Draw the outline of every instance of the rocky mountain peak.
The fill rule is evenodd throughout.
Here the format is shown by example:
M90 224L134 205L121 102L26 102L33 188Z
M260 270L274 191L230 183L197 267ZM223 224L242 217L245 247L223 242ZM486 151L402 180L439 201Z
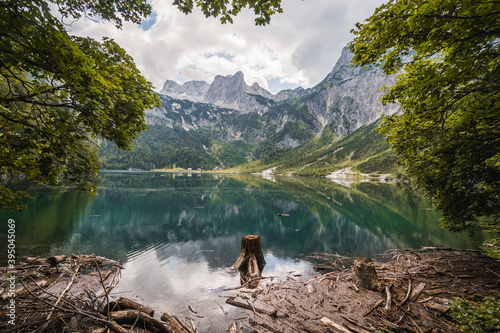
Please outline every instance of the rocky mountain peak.
M160 93L160 94L167 95L174 98L181 99L187 99L193 101L203 101L203 97L208 89L210 85L204 81L188 81L181 85L176 82L172 80L166 80Z
M213 83L211 84L204 97L205 101L206 102L220 106L232 108L243 112L260 111L263 107L254 95L260 95L268 98L272 96L268 91L255 84L251 87L246 84L243 73L239 71L233 75L221 76L220 75L215 77Z
M230 108L244 112L250 112L254 111L261 112L267 109L267 103L258 97L261 96L269 100L274 99L272 94L257 83L250 86L246 84L243 73L240 70L233 75L228 75L224 76L220 75L215 76L213 81L210 85L204 81L188 81L181 85L171 80L166 81L160 93L177 99L182 99L191 101L208 103L223 107Z

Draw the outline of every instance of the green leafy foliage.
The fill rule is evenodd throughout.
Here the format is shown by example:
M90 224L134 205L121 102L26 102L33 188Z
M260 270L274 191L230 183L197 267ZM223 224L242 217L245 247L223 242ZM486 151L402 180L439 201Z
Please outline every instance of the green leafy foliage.
M489 256L498 260L500 260L500 238L494 238L484 242L481 248L485 254Z
M96 188L84 176L97 173L98 165L96 142L100 137L113 141L122 149L128 149L134 138L147 127L144 120L144 110L160 103L152 89L152 85L143 78L129 55L112 40L105 38L101 43L92 39L69 35L65 25L52 14L48 3L41 0L21 1L0 1L0 83L0 176L5 177L26 177L42 184L60 181L63 176L75 182L79 188L92 191ZM150 6L144 1L138 0L126 6L118 1L101 1L98 5L91 1L55 1L63 18L85 15L96 16L112 21L119 27L122 19L137 22L150 12ZM24 197L24 193L16 193L4 187L0 187L0 206L9 209L23 208L19 200Z
M451 303L451 317L461 325L461 329L467 332L475 332L479 333L496 332L500 331L500 300L490 297L485 297L477 302L460 299L456 300Z
M233 17L237 15L243 8L248 8L253 9L256 17L255 20L256 25L264 25L269 23L273 14L282 12L281 4L281 0L201 0L174 0L173 4L177 6L181 11L187 14L192 12L194 5L201 8L202 11L206 17L220 17L220 21L223 23L233 23Z
M387 74L400 73L396 84L388 89L382 101L400 103L401 112L386 118L381 130L388 138L407 174L413 179L415 184L433 199L442 214L442 225L447 229L456 231L471 230L484 226L485 220L489 226L498 226L500 222L500 42L500 3L483 0L411 0L407 1L390 1L378 8L366 22L358 25L353 31L356 37L350 46L356 64L364 66L373 64L381 66Z

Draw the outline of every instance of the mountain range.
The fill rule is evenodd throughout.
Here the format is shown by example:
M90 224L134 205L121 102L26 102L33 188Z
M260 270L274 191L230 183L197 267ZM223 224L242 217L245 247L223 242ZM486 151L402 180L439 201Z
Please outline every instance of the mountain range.
M297 169L291 168L288 173L303 171L315 163L309 162L308 166L298 164L302 156L321 151L328 154L328 149L364 127L371 125L383 115L390 115L398 110L397 105L382 105L379 98L383 95L382 87L395 83L395 76L387 76L377 67L360 68L351 65L352 54L346 47L330 73L318 85L307 89L300 88L284 90L273 94L255 83L250 86L246 83L242 72L225 76L217 75L211 83L200 81L189 81L181 84L168 79L159 93L163 106L146 111L146 121L150 127L134 143L135 147L132 151L135 157L126 157L110 143L103 143L100 154L104 168L113 169L133 168L148 169L157 168L188 167L208 169L223 168L245 165L245 170L255 171L287 159L289 153L297 162ZM333 164L318 174L322 175L340 166ZM387 145L380 144L381 152L373 151L373 156L388 149ZM325 156L316 156L319 161L327 160ZM311 147L307 153L302 150L307 146ZM384 142L380 134L377 140ZM388 170L372 170L376 172L383 172Z

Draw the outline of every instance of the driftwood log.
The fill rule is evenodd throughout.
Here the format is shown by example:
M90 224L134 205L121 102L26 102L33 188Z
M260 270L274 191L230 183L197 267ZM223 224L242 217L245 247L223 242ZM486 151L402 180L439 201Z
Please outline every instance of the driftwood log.
M46 260L51 266L52 267L57 267L58 264L63 262L66 260L66 256L64 255L60 255L56 256L53 256L46 259Z
M145 313L138 310L124 310L122 311L116 311L110 312L110 319L115 322L119 324L138 324L138 327L144 327L164 333L170 333L173 331L167 327L163 322L159 321Z
M379 282L375 267L371 258L359 258L355 260L353 270L356 276L356 283L359 287L373 291L379 291Z
M149 316L153 316L155 311L151 308L129 299L127 298L121 297L116 300L117 301L112 301L109 303L109 307L110 311L118 311L131 309L140 311L149 315ZM105 314L106 314L107 304L103 304L101 308L101 312Z
M181 319L175 316L171 316L167 313L163 313L162 317L161 315L161 320L167 323L170 328L171 328L173 332L178 333L194 333L194 330Z
M238 269L243 277L252 279L261 276L263 270L266 264L263 253L262 249L260 236L254 235L247 235L242 238L241 247L241 253L239 257L233 265L234 268Z

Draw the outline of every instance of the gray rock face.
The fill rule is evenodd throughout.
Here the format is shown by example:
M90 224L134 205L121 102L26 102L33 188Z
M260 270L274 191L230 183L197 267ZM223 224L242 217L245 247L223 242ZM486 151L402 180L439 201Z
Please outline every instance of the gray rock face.
M300 87L299 87L295 89L289 89L283 90L274 95L273 95L272 99L277 102L286 100L290 99L294 99L298 98L302 96L307 92L304 88Z
M255 83L251 87L246 84L243 73L239 71L233 75L223 76L219 75L215 77L213 82L209 84L204 81L188 81L181 85L171 80L166 81L160 93L175 98L198 102L208 103L223 107L234 109L244 113L251 112L257 112L261 113L268 110L268 102L273 100L273 95L268 91Z
M306 106L309 113L313 115L321 126L317 127L319 132L329 123L336 135L342 136L350 133L364 125L370 124L378 119L383 115L387 115L395 113L400 108L396 105L382 105L380 99L383 95L382 87L394 85L396 76L387 76L378 68L368 68L354 67L350 62L353 56L346 46L342 52L341 56L332 70L322 82L312 89L309 94L310 98L302 98L297 104Z
M202 102L205 94L210 86L209 84L204 81L188 81L181 85L171 80L167 80L164 85L160 93L174 98L181 99L185 99L193 101L198 101Z
M244 112L257 112L261 113L268 110L268 103L267 99L272 99L272 94L262 88L256 83L251 86L247 85L244 80L244 76L242 72L238 72L233 75L223 76L219 75L215 77L213 82L205 94L204 98L204 102L214 104L219 106L231 108Z
M167 103L161 111L157 109L146 112L148 123L162 123L168 126L178 126L195 130L204 126L214 126L226 134L224 140L263 141L285 129L287 123L293 122L303 124L302 128L314 135L318 135L328 125L338 137L349 134L364 125L368 125L384 115L392 114L398 110L398 105L382 105L380 99L383 94L380 87L395 84L396 76L387 76L378 68L369 68L353 67L350 62L353 56L346 47L332 70L321 83L310 89L297 88L285 90L273 95L256 83L251 86L247 85L241 72L225 76L216 76L211 84L201 81L188 81L181 85L171 80L166 81L160 94L165 95L163 100ZM307 136L301 136L296 133L283 132L280 141L273 144L278 148L299 146Z

